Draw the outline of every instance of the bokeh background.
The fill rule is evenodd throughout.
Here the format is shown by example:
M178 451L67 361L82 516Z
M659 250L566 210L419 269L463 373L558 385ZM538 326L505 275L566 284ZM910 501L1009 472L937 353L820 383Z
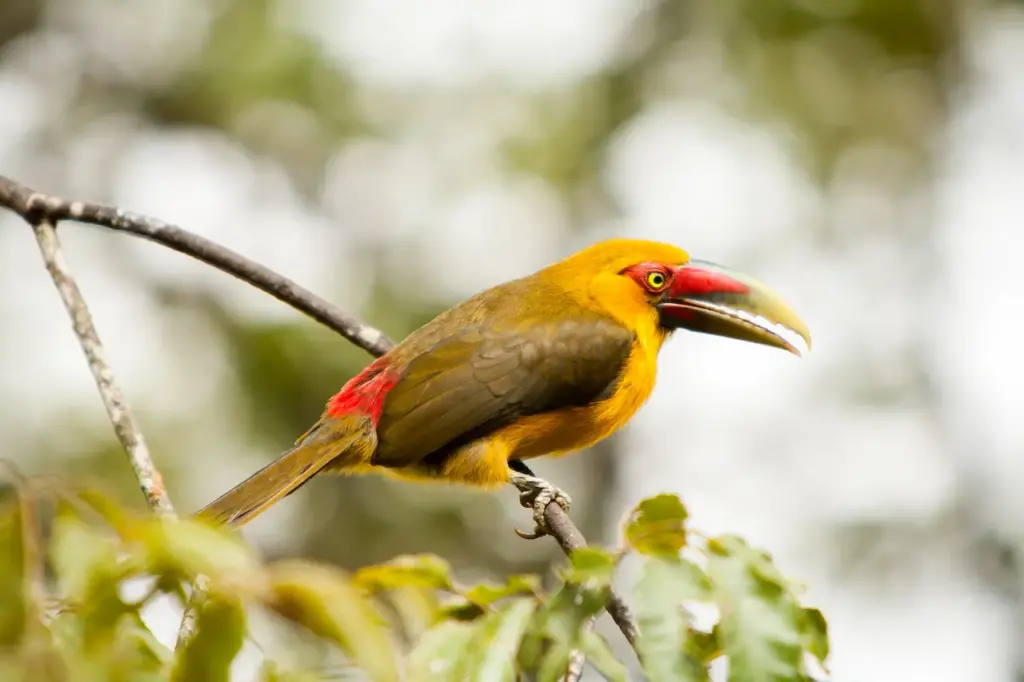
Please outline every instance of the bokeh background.
M1020 360L1024 194L1024 3L973 0L219 0L3 0L0 4L0 171L49 192L110 202L179 223L271 266L398 337L474 291L531 271L601 237L627 235L672 241L700 256L749 271L782 292L808 321L816 348L804 361L770 349L686 334L662 353L660 382L650 403L623 434L589 453L538 465L537 472L572 492L576 519L591 540L615 543L621 517L642 495L680 492L700 529L738 532L771 551L832 621L834 681L1024 680L1024 363ZM269 460L316 418L326 398L369 358L266 295L176 253L92 228L68 225L61 232L108 349L181 511L193 511ZM354 567L404 553L433 551L451 560L465 579L548 569L562 558L553 542L518 540L511 529L529 522L511 490L497 496L365 478L316 480L247 528L245 534L268 558L302 555ZM26 472L99 480L131 505L142 503L27 227L12 215L0 214L0 450ZM276 638L270 631L238 663L244 681ZM152 617L161 638L172 640L178 614L168 605Z

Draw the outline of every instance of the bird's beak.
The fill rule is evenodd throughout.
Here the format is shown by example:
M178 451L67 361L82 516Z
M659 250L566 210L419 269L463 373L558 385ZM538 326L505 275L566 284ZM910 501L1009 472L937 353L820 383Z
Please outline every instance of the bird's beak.
M781 298L757 280L719 265L704 261L693 260L678 268L668 290L656 304L663 326L670 329L683 328L691 331L716 335L781 348L800 356L811 349L811 339L806 326Z

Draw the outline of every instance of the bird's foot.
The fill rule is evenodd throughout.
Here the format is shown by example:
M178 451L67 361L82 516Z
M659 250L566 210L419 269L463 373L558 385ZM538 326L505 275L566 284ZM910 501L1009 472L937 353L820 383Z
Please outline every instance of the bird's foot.
M529 534L516 528L516 534L525 539L535 539L551 533L545 514L546 509L549 503L554 502L568 512L571 505L571 498L561 490L550 483L535 476L525 474L512 470L510 474L510 481L520 492L520 502L524 507L532 509L536 528Z

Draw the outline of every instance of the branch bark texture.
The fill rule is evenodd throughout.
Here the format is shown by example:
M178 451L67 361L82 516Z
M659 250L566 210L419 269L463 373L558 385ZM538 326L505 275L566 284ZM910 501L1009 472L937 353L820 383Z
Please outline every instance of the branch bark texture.
M162 477L154 463L140 427L135 419L111 368L84 298L65 260L54 224L46 217L36 217L32 225L45 266L51 277L69 315L115 433L126 453L136 477L151 509L158 514L174 517L175 511L163 483Z

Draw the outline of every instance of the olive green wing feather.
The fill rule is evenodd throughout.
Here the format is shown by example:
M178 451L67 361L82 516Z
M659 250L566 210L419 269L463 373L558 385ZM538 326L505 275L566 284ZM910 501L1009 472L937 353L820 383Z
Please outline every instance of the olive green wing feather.
M522 417L573 406L583 406L610 394L630 353L635 335L610 319L596 316L580 320L542 321L505 330L468 328L446 339L411 361L396 386L387 394L378 426L378 447L372 461L381 467L404 467L417 464L504 427Z

